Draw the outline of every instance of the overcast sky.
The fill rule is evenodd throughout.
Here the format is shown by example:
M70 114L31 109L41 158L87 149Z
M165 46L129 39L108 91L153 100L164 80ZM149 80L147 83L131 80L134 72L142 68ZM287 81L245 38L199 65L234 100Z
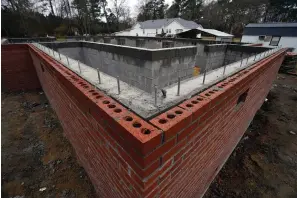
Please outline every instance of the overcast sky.
M130 7L132 17L136 17L138 13L137 12L136 5L137 7L138 1L143 1L141 0L126 0L127 5ZM174 0L165 0L165 3L171 5L173 1ZM112 0L108 0L109 6L109 8L112 4Z

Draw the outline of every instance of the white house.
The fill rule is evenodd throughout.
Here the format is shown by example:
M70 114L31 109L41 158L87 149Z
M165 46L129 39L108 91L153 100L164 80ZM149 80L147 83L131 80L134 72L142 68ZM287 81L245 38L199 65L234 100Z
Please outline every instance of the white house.
M246 26L244 30L241 42L254 43L262 43L264 47L265 46L279 46L291 48L294 48L293 52L297 52L297 23L261 23L257 24L255 23L251 23Z
M122 31L120 32L116 32L115 35L120 36L144 36L153 37L157 35L158 34L165 33L175 35L175 34L193 29L202 28L202 26L198 24L193 21L189 21L179 18L171 18L169 19L164 19L150 20L142 22L137 22L131 29Z

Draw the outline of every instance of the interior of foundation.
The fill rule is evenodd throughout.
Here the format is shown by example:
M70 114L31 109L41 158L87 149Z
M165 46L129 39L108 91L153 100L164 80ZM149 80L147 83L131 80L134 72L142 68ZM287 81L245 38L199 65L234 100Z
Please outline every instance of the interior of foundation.
M206 45L199 43L195 45L169 47L156 49L150 48L143 48L103 43L75 41L73 42L35 43L34 45L95 86L145 119L149 119L154 116L211 86L212 85L239 71L276 52L278 48L268 48L234 45L220 44ZM138 41L134 40L135 46ZM129 41L131 46L133 41Z

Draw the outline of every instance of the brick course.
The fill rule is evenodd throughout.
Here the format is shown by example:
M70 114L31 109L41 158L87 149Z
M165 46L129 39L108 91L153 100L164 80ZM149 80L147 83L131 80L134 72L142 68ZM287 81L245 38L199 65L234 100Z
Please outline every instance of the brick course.
M266 97L284 57L284 49L279 52L232 76L148 121L144 120L131 112L119 103L98 90L94 89L89 83L42 52L33 47L29 46L31 56L39 79L43 89L60 120L66 136L73 146L79 161L88 174L99 196L104 197L198 197L202 196L233 150Z
M1 67L2 85L2 89L6 91L14 91L31 90L36 89L41 87L34 68L30 54L29 55L28 45L22 44L16 44L12 45L1 45Z

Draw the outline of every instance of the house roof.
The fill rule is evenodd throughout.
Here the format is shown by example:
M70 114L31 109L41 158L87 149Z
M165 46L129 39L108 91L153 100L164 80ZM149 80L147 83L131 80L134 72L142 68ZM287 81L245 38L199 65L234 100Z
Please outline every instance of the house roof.
M244 29L243 35L263 35L276 36L280 36L297 37L297 23L261 23L255 24L257 23L250 23L252 24L248 24Z
M297 27L297 23L251 23L246 26L247 27L271 27L269 28L278 27Z
M154 29L161 28L167 25L168 25L174 21L178 22L179 23L184 27L188 29L193 29L201 27L202 29L202 26L201 25L194 22L195 21L190 21L179 18L170 18L166 19L161 19L153 20L149 20L142 22L138 22L140 25L142 29Z
M231 34L226 33L218 30L212 29L207 29L197 28L201 31L215 36L222 37L233 37L233 35Z

